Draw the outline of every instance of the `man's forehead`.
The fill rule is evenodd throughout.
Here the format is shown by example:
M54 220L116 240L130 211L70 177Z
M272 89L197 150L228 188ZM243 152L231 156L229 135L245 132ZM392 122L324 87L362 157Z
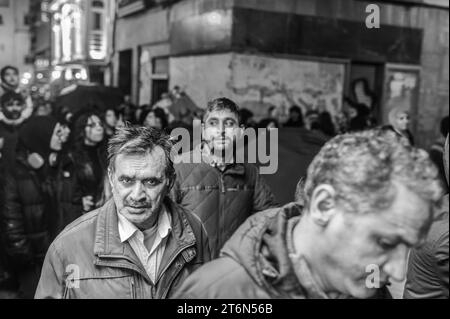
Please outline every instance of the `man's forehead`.
M208 113L206 118L206 122L207 121L211 119L228 119L226 118L234 119L236 122L238 119L238 115L229 110L225 109L222 110L214 110Z
M127 175L146 174L158 175L164 173L166 165L166 161L164 152L161 147L155 147L151 152L130 154L119 154L116 159L115 163L116 173L121 174Z

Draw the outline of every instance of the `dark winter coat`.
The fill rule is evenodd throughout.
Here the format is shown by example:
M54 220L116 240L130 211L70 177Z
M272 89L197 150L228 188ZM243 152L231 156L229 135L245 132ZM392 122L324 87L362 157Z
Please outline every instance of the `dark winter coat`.
M184 154L179 160L183 161L175 165L176 175L176 181L172 191L173 200L187 210L194 213L202 220L208 234L213 258L217 257L224 244L244 221L254 213L276 206L273 194L263 178L259 175L258 168L251 164L229 164L223 172L215 167L210 157L197 147L193 152ZM201 163L190 163L188 159L194 157L194 152L201 152Z
M323 294L319 292L310 277L309 269L294 270L289 254L294 249L288 245L293 228L300 218L303 209L298 203L292 203L280 208L272 209L253 215L242 225L225 245L221 253L221 257L203 266L189 277L174 298L187 299L308 299L324 298ZM391 296L384 289L378 293L377 297Z
M50 244L52 235L51 233L52 223L55 219L54 212L55 197L54 195L55 185L51 175L44 181L40 179L34 169L32 169L24 158L19 158L16 163L16 167L14 172L10 172L5 176L4 195L4 204L1 221L2 223L1 228L5 238L5 248L13 263L20 267L25 267L30 263L42 263L46 252Z

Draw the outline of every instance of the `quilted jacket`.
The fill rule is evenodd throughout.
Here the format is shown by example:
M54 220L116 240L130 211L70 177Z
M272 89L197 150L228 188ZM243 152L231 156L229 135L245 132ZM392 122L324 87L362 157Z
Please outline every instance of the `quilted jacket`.
M176 172L176 181L172 191L174 201L195 214L201 219L207 231L213 258L218 257L220 250L224 244L244 221L254 213L276 206L274 197L269 187L260 175L256 166L251 164L229 164L224 170L220 170L207 153L199 147L190 152L182 155L176 162L175 168ZM201 152L201 163L191 163L195 152Z

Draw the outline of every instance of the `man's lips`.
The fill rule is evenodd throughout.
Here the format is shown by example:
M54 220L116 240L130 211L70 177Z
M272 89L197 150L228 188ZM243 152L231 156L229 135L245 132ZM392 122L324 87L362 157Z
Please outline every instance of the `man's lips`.
M149 206L126 206L127 208L132 210L139 211L143 210L148 209L151 207Z

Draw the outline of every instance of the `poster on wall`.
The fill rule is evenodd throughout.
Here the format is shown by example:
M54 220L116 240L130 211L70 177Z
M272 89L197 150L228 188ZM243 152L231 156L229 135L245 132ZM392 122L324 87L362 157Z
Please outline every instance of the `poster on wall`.
M420 67L411 66L393 65L388 64L386 67L384 86L384 95L382 109L383 124L388 124L389 112L395 107L400 107L406 109L410 112L412 119L416 118L418 103L420 74ZM412 125L415 125L414 120Z
M338 116L342 109L346 66L346 62L320 61L309 61L244 54L237 54L231 53L203 56L179 57L172 58L170 63L171 85L180 85L193 99L197 105L205 106L208 100L216 97L225 96L235 100L240 106L253 112L255 120L259 120L266 116L268 108L274 105L282 116L287 116L289 107L296 105L301 107L304 113L313 110L330 112L333 118ZM214 68L206 67L214 64Z

